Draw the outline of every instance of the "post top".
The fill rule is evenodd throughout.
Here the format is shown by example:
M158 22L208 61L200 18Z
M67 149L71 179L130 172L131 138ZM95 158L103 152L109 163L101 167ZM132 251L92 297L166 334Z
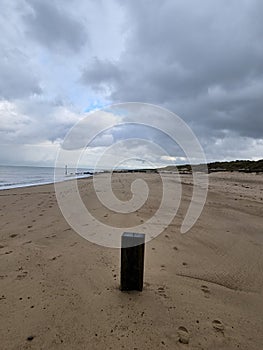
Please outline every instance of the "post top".
M124 237L133 238L144 238L145 236L145 234L138 233L128 232L124 232L122 236Z
M126 248L133 247L140 245L145 244L145 234L128 232L124 232L122 235L122 245L121 243L122 248Z

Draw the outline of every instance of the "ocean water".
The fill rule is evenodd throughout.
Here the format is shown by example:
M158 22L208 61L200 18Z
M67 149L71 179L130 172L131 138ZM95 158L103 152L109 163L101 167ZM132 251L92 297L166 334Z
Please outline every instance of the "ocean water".
M19 166L0 166L0 190L12 188L32 186L36 185L52 183L54 182L54 167L41 167ZM68 174L70 175L65 176L65 170L61 168L61 174L58 179L58 181L62 181L71 179L77 177L88 177L92 175L86 175L80 174L76 176L74 169L68 169ZM91 169L78 169L78 173L89 172L93 173Z

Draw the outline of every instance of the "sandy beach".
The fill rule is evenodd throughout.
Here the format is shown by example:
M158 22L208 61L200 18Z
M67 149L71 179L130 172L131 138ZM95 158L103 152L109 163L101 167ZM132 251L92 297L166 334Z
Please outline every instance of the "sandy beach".
M146 245L144 291L124 293L119 290L120 279L120 250L98 246L84 239L72 230L63 217L57 204L53 185L46 185L0 191L0 212L1 222L0 245L0 337L2 350L35 349L99 349L127 349L131 350L152 349L262 349L263 339L263 175L232 173L217 173L209 175L209 191L205 207L195 226L185 235L180 235L180 227L192 195L192 179L190 175L182 175L183 197L177 216L164 232ZM113 226L126 220L121 214L113 214L99 203L92 187L92 178L79 180L79 187L90 211L98 218ZM129 214L128 223L145 221L160 200L160 190L158 186L158 174L143 174L151 190L149 200L136 214ZM139 174L113 174L113 187L123 200L130 197L130 184ZM168 175L173 182L173 173Z

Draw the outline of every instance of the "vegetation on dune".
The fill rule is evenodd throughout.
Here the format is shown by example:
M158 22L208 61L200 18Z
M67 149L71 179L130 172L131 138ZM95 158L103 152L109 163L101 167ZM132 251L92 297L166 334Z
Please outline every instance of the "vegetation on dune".
M230 171L247 172L251 173L252 172L257 172L255 173L263 172L263 159L256 161L245 160L241 160L220 162L216 162L208 163L207 166L209 172ZM176 169L177 168L179 172L191 172L191 165L187 164L186 165L170 166L160 169L161 170L168 171L172 171ZM202 164L200 165L193 165L193 168L198 171L199 169L201 172L204 167Z

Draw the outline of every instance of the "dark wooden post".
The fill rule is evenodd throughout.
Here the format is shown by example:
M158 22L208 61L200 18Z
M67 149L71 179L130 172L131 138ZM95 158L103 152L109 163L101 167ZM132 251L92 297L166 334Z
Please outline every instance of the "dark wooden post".
M144 234L126 232L122 234L121 251L121 284L120 289L123 291L128 291L135 290L142 291L143 287L144 263L145 238Z

